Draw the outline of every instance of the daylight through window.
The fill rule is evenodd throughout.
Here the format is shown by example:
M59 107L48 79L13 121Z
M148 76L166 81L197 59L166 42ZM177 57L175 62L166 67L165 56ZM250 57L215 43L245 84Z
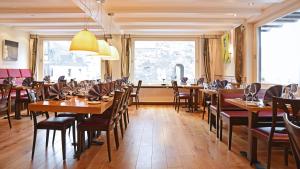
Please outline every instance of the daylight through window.
M96 56L86 56L86 54L74 53L69 51L70 41L44 41L43 45L44 51L44 76L50 75L51 80L56 81L59 76L65 76L67 80L75 78L77 80L95 79L99 79L100 75L101 65L100 58Z
M183 77L188 77L188 82L193 83L195 76L195 41L135 41L134 46L134 81L143 80L143 84L155 84L170 83L171 80L175 80L179 81Z

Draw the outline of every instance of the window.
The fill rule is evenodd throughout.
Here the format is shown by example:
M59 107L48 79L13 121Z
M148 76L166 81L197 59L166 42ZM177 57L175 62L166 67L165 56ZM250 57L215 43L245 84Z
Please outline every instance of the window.
M57 80L59 76L65 76L66 79L71 79L76 78L76 80L99 79L101 71L100 65L101 66L100 58L96 56L87 56L83 54L77 53L69 52L70 41L44 41L43 45L44 55L44 76L49 75L52 80Z
M181 77L187 77L189 83L193 83L195 76L195 41L134 41L134 81L143 80L143 83L148 84L153 84L170 83L171 80L175 80L180 81Z
M300 83L300 65L299 67L300 59L299 41L300 33L300 22L297 17L293 14L278 19L273 22L260 27L260 78L261 82L267 83L284 84L296 83Z

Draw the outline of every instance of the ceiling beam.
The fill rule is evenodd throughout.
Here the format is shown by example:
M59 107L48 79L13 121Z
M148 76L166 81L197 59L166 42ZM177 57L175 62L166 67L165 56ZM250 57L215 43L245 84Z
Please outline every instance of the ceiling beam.
M94 20L88 18L87 19L79 18L49 18L45 19L41 18L18 18L6 19L0 18L0 23L32 23L48 23L52 22L56 23L60 23L77 22L90 22Z
M216 23L214 22L227 23L240 23L246 21L243 19L234 19L226 18L228 19L218 18L177 18L167 17L169 18L161 17L152 17L147 18L114 18L114 21L119 23L134 22L205 22L209 23L211 22Z
M200 13L205 14L203 13L209 14L213 14L217 13L218 14L232 13L243 14L250 14L257 15L261 14L262 10L255 8L234 8L214 7L216 8L209 7L205 7L193 6L195 7L190 6L186 7L182 6L177 7L161 6L151 6L131 7L117 6L112 9L107 9L107 11L117 13L167 13Z
M146 25L148 26L142 25L139 26L122 26L121 29L126 30L137 30L152 29L173 30L181 29L184 30L194 30L212 29L216 29L214 28L221 30L229 30L235 27L230 25L224 26L189 26L183 25L171 26L165 25L167 26L152 26ZM238 26L237 24L236 26Z
M82 13L83 11L79 8L1 8L0 6L0 14L4 14L19 13Z

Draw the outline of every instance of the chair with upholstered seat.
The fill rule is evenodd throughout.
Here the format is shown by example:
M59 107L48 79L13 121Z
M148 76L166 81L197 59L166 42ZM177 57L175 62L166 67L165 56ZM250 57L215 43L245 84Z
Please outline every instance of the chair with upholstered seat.
M189 108L191 107L187 106L189 105L187 104L191 102L193 97L190 94L190 93L179 92L178 85L177 86L177 81L172 81L172 86L174 91L175 99L175 111L176 109L179 113L180 103L181 105L181 100L185 100L185 105Z
M119 91L115 91L113 102L111 109L107 111L106 112L107 117L102 117L100 116L96 117L92 117L88 119L86 119L82 122L78 124L77 128L78 132L78 150L79 154L77 156L78 160L80 157L80 153L82 153L84 146L84 135L85 131L88 131L88 136L91 137L93 132L98 131L104 131L106 132L106 136L108 155L109 161L111 161L111 156L110 135L110 131L114 130L115 141L117 149L118 149L119 145L118 135L118 131L117 127L118 123L118 116L119 116L118 112L120 111L121 101L123 98L124 92Z
M293 120L290 120L288 114L284 114L284 120L286 128L288 132L290 145L291 145L292 152L295 160L297 169L300 169L300 129L299 120L297 124L293 123Z
M131 98L135 98L136 105L136 109L138 109L139 103L140 102L139 99L139 92L142 84L142 80L139 80L138 83L138 85L135 92L132 92L130 95Z
M267 154L267 169L269 169L271 164L271 161L272 147L283 147L284 149L284 159L286 166L288 163L288 157L289 139L288 134L282 122L283 122L283 118L278 115L283 113L282 112L282 111L287 112L285 113L291 114L289 109L286 107L290 106L294 114L300 110L299 104L300 102L295 102L289 99L286 99L277 97L273 97L272 102L272 122L271 126L257 127L255 127L251 129L252 137L252 143L251 147L254 152L257 148L257 139L264 140L267 144L268 149ZM251 163L255 162L252 159L254 159L255 153L252 153L251 162Z
M8 84L0 84L0 113L6 113L9 124L9 127L12 128L11 122L10 119L10 114L11 104L10 93L12 85Z
M73 132L74 154L76 151L75 128L75 119L72 117L49 117L49 116L48 112L31 112L32 116L33 116L34 128L33 142L32 151L32 159L34 158L35 148L37 133L38 130L46 130L46 148L48 145L49 135L49 131L52 130L60 130L61 132L62 146L63 160L67 159L66 158L66 139L65 134L66 136L66 130L72 126L73 126ZM40 100L37 96L36 91L35 93L34 89L29 89L28 92L30 102L35 102ZM40 114L45 114L46 119L39 121L38 122L37 116L42 115Z
M248 116L247 111L226 102L225 99L242 98L244 93L242 89L219 89L218 94L218 98L217 105L215 106L211 105L211 114L214 115L216 123L216 127L217 137L219 137L221 141L222 139L222 134L223 122L227 123L228 125L228 147L229 151L231 149L232 135L232 130L233 126L242 125L247 125L248 123ZM210 122L210 129L211 131L212 122ZM211 121L213 117L211 116L210 119Z

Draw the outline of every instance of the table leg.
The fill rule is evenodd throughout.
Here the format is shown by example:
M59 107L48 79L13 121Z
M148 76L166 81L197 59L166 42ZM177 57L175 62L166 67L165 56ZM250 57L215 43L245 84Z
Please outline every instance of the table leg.
M198 111L198 101L199 93L199 89L195 89L195 94L194 98L195 102L194 104L195 106L194 110L197 111Z
M21 119L20 106L20 90L16 90L16 94L15 105L15 119Z

